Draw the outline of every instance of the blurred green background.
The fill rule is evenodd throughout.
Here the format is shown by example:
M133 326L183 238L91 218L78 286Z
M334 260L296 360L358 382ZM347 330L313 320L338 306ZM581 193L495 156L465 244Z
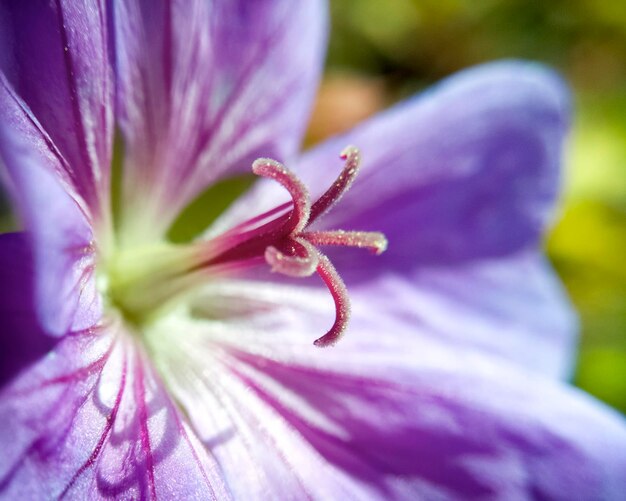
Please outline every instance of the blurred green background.
M573 87L575 111L574 126L568 147L560 216L546 241L548 252L581 316L582 328L581 351L575 383L626 413L626 2L587 0L482 0L331 0L332 30L326 77L321 89L309 134L310 141L315 141L350 127L356 122L462 68L500 58L522 58L545 62L560 71Z
M481 0L331 0L332 30L327 72L320 92L309 134L311 143L342 130L383 108L462 68L498 58L525 58L545 62L557 68L572 85L575 95L575 120L566 163L565 187L560 217L546 241L548 252L581 316L582 324L581 352L575 383L626 413L626 204L626 1L578 0ZM12 227L8 210L0 195L0 231Z

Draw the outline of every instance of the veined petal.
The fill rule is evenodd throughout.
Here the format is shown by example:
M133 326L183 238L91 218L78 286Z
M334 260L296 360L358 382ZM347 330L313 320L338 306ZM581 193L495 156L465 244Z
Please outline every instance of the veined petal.
M301 166L302 171L318 170L331 164L331 152L340 144L362 144L363 169L342 204L342 210L330 214L321 224L332 228L345 227L383 232L391 243L377 266L404 259L409 264L448 263L489 256L503 255L535 243L550 219L558 189L563 142L569 121L568 95L564 84L548 70L528 63L495 63L464 72L448 80L416 100L401 105L342 137L332 140L304 157ZM376 196L371 196L372 186L376 186Z
M140 239L162 234L178 212L209 184L224 176L248 171L254 159L267 156L281 160L294 155L303 134L310 104L321 69L326 30L326 8L323 1L309 0L295 3L289 0L270 1L194 0L186 2L125 0L115 4L113 15L119 117L124 136L126 151L124 204L127 209L123 239ZM137 212L151 214L150 225L137 220Z
M59 183L59 179L51 172L49 159L45 158L37 148L33 148L26 138L20 137L17 131L8 129L0 126L0 158L8 173L9 184L20 214L26 226L31 243L34 273L34 304L42 327L49 334L57 336L91 327L99 322L101 315L101 304L95 281L95 246L91 227L87 217L78 203Z
M182 323L176 319L170 324L163 324L150 334L156 364L177 401L183 408L199 438L215 458L235 499L285 499L289 500L312 499L352 499L365 498L372 491L355 483L349 473L325 460L314 449L305 437L299 435L281 415L256 396L248 381L232 372L221 358L224 354L223 349L211 340L212 334L238 336L238 328L231 329L219 323L207 327L197 322ZM170 337L174 332L186 334L177 338Z
M561 285L544 258L536 251L522 251L506 257L480 260L443 267L423 267L401 273L393 271L383 274L367 274L367 270L350 268L351 253L332 256L333 261L346 280L352 306L351 323L338 345L345 344L360 357L392 357L412 347L417 352L422 352L422 345L432 343L454 349L482 352L548 378L568 380L572 375L578 340L577 319ZM194 306L200 316L258 325L257 333L249 342L263 344L269 352L275 344L305 347L331 326L334 314L332 299L316 276L296 284L286 282L269 284L255 279L219 283L206 287ZM325 355L332 359L336 351L332 349Z
M17 498L42 499L67 497L73 499L119 498L130 499L227 499L229 494L218 476L214 462L198 442L171 400L141 351L127 334L111 326L91 333L64 338L51 355L17 379L0 393L0 443L4 452L0 458L0 497L10 499Z
M113 123L112 101L113 87L106 28L106 12L104 0L68 0L38 1L28 2L3 1L0 6L0 38L2 45L0 88L0 120L40 141L44 141L49 151L57 160L56 174L73 187L87 203L96 218L107 218L109 203L109 169Z
M373 278L364 276L362 269L354 266L352 256L332 256L339 269L349 270L343 275L349 285L353 301L364 306L361 312L355 310L355 315L370 316L365 305L376 304L376 317L394 319L405 326L400 329L406 337L422 335L459 348L476 349L498 356L548 377L569 380L573 373L578 341L578 324L575 313L555 273L539 251L519 251L511 255L443 266L423 266L404 273L391 271ZM347 336L359 336L356 328Z
M34 273L32 263L32 252L26 235L17 233L0 235L0 303L0 387L22 369L34 362L52 348L53 342L51 338L44 333L37 321L33 300L33 291Z
M369 269L452 263L483 257L504 255L536 243L551 217L558 186L562 145L569 121L568 95L563 83L547 69L528 63L505 62L489 64L462 72L414 99L407 101L368 121L346 134L328 141L304 155L295 171L313 194L322 192L329 179L333 179L339 167L336 153L349 143L361 148L362 165L359 175L341 203L341 210L334 211L320 220L319 227L375 231L385 233L390 247L381 257L368 264ZM275 187L262 183L256 190L237 204L219 223L228 226L246 216L242 214L252 206L263 211L284 198Z
M182 327L187 336L176 336L156 360L169 386L207 447L212 450L235 493L253 499L290 497L369 499L465 499L469 497L613 499L626 489L626 424L622 416L575 390L480 353L427 341L407 346L393 354L384 351L385 338L394 331L359 332L369 339L380 336L379 351L356 349L347 343L339 343L331 350L319 350L301 342L302 336L290 329L281 333L268 330L266 320L203 323L195 320ZM273 346L253 341L265 337Z

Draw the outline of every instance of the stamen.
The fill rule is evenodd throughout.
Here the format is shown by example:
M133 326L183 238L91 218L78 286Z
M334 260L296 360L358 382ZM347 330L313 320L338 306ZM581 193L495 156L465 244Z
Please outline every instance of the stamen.
M292 198L293 202L293 209L288 218L288 225L291 232L298 233L302 231L308 222L311 208L310 199L307 188L304 185L294 174L278 162L271 159L262 158L254 161L252 168L253 172L260 176L274 179L282 185L288 191Z
M305 240L300 238L295 238L290 241L295 248L295 255L287 255L273 246L267 247L265 251L265 258L267 262L271 267L271 272L277 272L294 277L304 277L312 275L316 270L319 260L319 253L312 244Z
M336 313L335 321L330 330L324 335L315 341L314 345L320 347L327 347L335 344L346 330L350 315L350 303L348 293L345 285L338 273L328 258L318 251L319 259L319 263L317 267L317 272L325 283L334 300Z
M308 191L299 179L279 162L264 158L256 160L251 168L256 175L277 180L289 193L292 200L238 225L208 242L198 243L198 259L188 271L192 273L192 279L200 282L202 272L213 276L235 274L264 262L270 266L271 271L294 277L305 277L317 272L332 295L335 306L335 320L329 331L314 342L315 346L324 347L335 344L346 330L350 315L350 303L346 287L330 260L318 250L316 246L347 246L367 249L379 255L387 249L387 240L382 233L376 232L335 230L331 231L306 231L310 224L330 210L351 186L359 169L360 154L357 148L350 146L343 150L341 157L346 163L333 185L312 205Z
M312 205L308 222L309 225L327 212L336 204L350 187L356 176L360 165L360 153L357 147L351 146L347 146L341 153L340 157L346 161L343 170L330 188Z
M352 231L337 230L335 231L326 231L306 232L302 233L302 237L315 245L347 246L352 247L365 248L370 250L378 256L387 249L388 242L385 236L379 232L374 232Z

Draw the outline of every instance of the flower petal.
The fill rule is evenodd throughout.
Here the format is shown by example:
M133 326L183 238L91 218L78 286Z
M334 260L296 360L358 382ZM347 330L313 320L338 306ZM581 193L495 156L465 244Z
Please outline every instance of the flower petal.
M200 339L202 327L193 322L185 326L177 322L160 326L157 331L151 333L149 342L153 343L157 366L176 399L180 403L204 446L215 458L235 499L353 499L364 498L371 492L355 484L350 475L323 459L306 440L288 425L279 412L275 412L264 402L258 399L247 382L232 373L220 360L220 346L211 342L210 338ZM168 340L162 338L177 333ZM236 329L229 334L236 335ZM182 331L186 335L178 336Z
M348 329L339 344L345 344L367 357L370 351L389 352L394 356L411 346L420 351L423 343L433 343L461 350L478 351L504 360L549 378L568 380L572 375L578 340L578 326L576 317L562 287L550 267L538 252L524 251L505 258L488 259L442 267L424 267L402 273L392 272L361 280L360 272L343 274L348 286L352 313ZM295 283L265 283L255 280L236 280L208 285L195 303L194 313L202 317L252 323L258 327L249 342L265 344L268 351L275 343L306 347L331 327L335 315L332 297L317 277ZM349 262L334 261L339 270L349 270Z
M180 413L166 394L160 381L128 334L111 327L83 335L63 338L53 353L4 390L0 396L0 442L3 452L0 456L0 497L35 499L67 497L74 499L114 498L119 499L226 499L228 495L211 459L192 434Z
M16 128L30 128L30 134L45 142L60 164L57 173L81 195L90 207L95 217L107 217L110 155L113 125L112 98L112 73L108 57L105 1L57 0L49 2L4 2L0 10L0 38L4 41L1 65L3 75L0 82L0 120Z
M35 275L34 282L34 303L41 325L47 333L56 336L88 328L99 322L101 314L100 296L96 290L94 267L95 257L92 230L85 214L76 200L60 186L58 178L52 172L50 160L16 131L0 127L0 158L6 169L11 190L27 229L31 241Z
M224 176L249 171L252 161L262 155L284 160L294 155L302 136L314 90L321 70L326 26L326 7L321 0L306 0L295 4L289 0L269 1L218 0L185 2L126 0L116 4L114 15L119 116L124 136L126 151L124 206L128 208L126 225L133 225L122 233L123 238L139 239L162 234L178 212L209 184ZM151 225L137 220L136 204L146 213L146 203L150 203Z
M325 460L350 472L356 479L384 498L469 497L568 499L617 499L626 487L626 423L620 415L578 391L554 385L547 381L482 361L475 361L477 366L465 371L453 350L446 350L446 367L430 363L402 375L387 367L363 367L326 370L273 361L257 356L240 356L245 365L233 369L261 400L311 443Z
M415 99L403 103L347 133L331 140L305 154L296 170L312 193L321 194L342 168L338 155L347 144L361 148L362 166L358 177L337 208L320 221L322 228L379 231L388 236L389 248L380 258L354 264L369 269L452 263L476 258L503 255L536 243L551 215L557 192L562 145L568 122L568 104L567 91L561 81L550 71L535 64L507 62L490 64L462 72ZM263 184L222 219L221 225L226 226L245 217L243 213L252 207L260 211L277 205L285 197L275 186Z
M476 496L503 499L552 498L613 499L626 489L626 425L624 418L580 392L506 364L496 358L431 342L409 345L391 357L385 351L384 338L394 330L365 333L368 338L381 337L381 350L361 351L343 343L324 350L296 343L299 333L266 333L273 341L272 348L253 341L262 335L241 321L200 324L196 319L176 331L165 325L161 334L169 332L170 342L157 358L161 371L206 446L213 451L234 493L251 499L279 497L287 491L295 498L344 499L465 499Z
M362 145L363 166L360 176L342 201L341 209L330 213L322 223L325 227L382 231L389 239L389 249L380 261L405 260L408 264L445 263L504 254L536 242L551 216L557 191L563 141L568 124L568 94L562 82L546 69L523 63L495 63L464 72L448 80L421 98L397 107L343 137L334 139L304 157L301 169L318 171L332 165L338 146L344 143Z
M524 251L506 257L461 263L448 266L418 268L406 273L390 273L381 275L374 280L352 285L350 289L353 300L362 310L355 310L355 315L369 316L366 305L376 304L376 318L399 319L407 336L424 335L445 344L467 349L476 349L500 357L548 377L567 380L572 377L577 349L578 327L576 316L558 279L547 262L538 252ZM347 335L358 336L358 330L354 328ZM340 270L349 266L338 263Z
M32 259L30 246L24 234L12 233L14 234L0 234L0 299L0 366L0 388L18 372L41 357L53 347L52 339L44 334L38 323L34 314L33 293L33 284L34 274L32 268Z

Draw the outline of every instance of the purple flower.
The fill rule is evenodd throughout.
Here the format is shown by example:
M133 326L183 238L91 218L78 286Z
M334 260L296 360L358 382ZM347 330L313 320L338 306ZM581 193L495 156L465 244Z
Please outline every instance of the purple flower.
M88 498L238 499L408 499L489 498L618 499L626 490L626 426L622 417L564 382L571 373L577 327L560 288L538 250L543 227L550 219L557 190L559 157L568 121L567 91L550 71L525 63L498 63L471 70L298 157L297 151L320 70L327 21L323 1L109 1L3 2L0 12L2 52L0 153L6 180L28 232L0 235L0 374L0 497L8 499ZM199 239L175 246L164 238L179 212L210 185L251 170L266 178L229 207ZM119 195L111 168L115 128L120 131L123 154ZM346 328L349 311L345 282L353 308L348 330L332 349L312 346L334 343ZM379 257L347 246L384 250L385 238L390 248ZM362 150L346 149L343 173L338 155L350 143Z

